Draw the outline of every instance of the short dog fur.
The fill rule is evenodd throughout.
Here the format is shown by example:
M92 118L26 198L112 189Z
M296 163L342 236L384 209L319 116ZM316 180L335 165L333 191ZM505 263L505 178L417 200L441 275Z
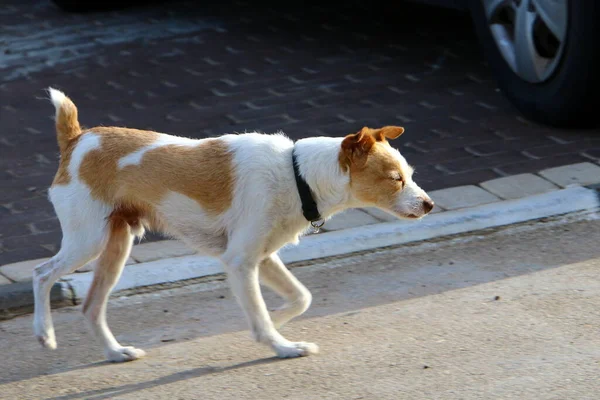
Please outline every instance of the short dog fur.
M387 140L398 138L405 129L388 125L379 129L364 128L343 138L315 137L293 142L281 134L270 135L255 133L238 134L198 140L172 136L155 132L113 127L80 128L76 105L60 91L50 88L49 93L56 110L56 128L61 157L59 167L48 194L60 221L63 234L61 249L54 257L35 268L33 276L35 299L34 333L45 348L56 349L56 340L50 312L49 293L54 281L90 262L94 261L94 278L82 310L93 332L101 340L106 358L117 362L137 359L145 354L143 350L121 345L111 333L106 320L106 307L109 294L119 278L130 252L134 238L143 235L145 229L160 231L179 239L198 251L221 259L228 278L231 289L245 314L255 339L271 347L279 357L296 357L318 352L318 348L314 343L288 341L276 329L306 311L311 302L311 293L288 270L276 253L284 245L297 242L310 225L303 215L292 163L292 152L294 148L300 174L309 185L321 216L325 219L342 210L354 207L375 206L405 218L420 218L433 209L432 199L412 180L413 170L397 150L390 146ZM259 281L285 299L285 305L269 314L261 293Z

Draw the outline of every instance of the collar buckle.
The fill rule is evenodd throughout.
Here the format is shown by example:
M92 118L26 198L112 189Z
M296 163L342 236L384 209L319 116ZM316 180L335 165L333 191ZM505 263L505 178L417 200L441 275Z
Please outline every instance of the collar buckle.
M310 223L313 229L313 231L312 233L316 234L320 232L320 228L325 224L325 220L321 219L315 221L311 221Z

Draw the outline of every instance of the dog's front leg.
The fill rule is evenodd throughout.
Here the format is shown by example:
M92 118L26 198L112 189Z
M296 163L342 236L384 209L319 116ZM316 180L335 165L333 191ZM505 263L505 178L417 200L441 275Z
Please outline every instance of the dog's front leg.
M274 253L260 262L260 279L262 283L284 298L286 302L282 307L269 313L276 328L279 328L292 319L304 313L309 307L312 300L312 296L309 290L296 278L292 274L286 267L278 255Z
M258 265L261 260L246 254L234 254L227 251L222 258L232 291L245 313L255 340L271 346L276 353L278 357L284 358L304 356L318 352L318 346L312 343L302 342L291 342L284 338L275 328L268 311L260 290Z

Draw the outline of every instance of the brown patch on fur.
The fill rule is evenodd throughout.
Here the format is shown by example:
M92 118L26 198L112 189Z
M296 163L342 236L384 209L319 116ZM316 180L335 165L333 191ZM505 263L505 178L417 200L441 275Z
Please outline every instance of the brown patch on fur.
M146 131L116 127L97 127L90 129L86 129L85 132L91 132L102 135L108 134L120 138L124 146L114 146L116 141L112 141L108 143L107 150L113 154L127 154L140 148L150 143L158 138L159 134L151 131ZM61 148L61 156L58 169L53 181L53 185L65 185L70 183L71 179L68 169L71 159L72 153L82 135L78 135L68 141L64 149Z
M169 191L180 193L196 201L209 213L220 214L230 207L233 197L233 168L232 157L226 144L221 139L207 139L194 146L166 145L147 151L143 156L139 165L128 165L119 170L118 162L121 158L151 143L159 137L159 133L120 128L95 128L89 131L101 134L101 147L91 151L85 156L79 171L81 179L91 188L92 196L109 204L125 206L138 211L146 216L154 214L155 208Z
M114 208L108 218L108 219L114 223L124 223L131 227L132 232L143 232L144 224L152 225L152 219L153 215L152 210L146 209L146 210L126 204L120 204Z
M346 136L341 145L341 150L339 154L339 162L342 170L347 171L352 164L364 163L366 160L366 156L369 152L376 141L373 136L364 133L364 128L357 133Z
M194 147L186 147L174 145L169 145L149 151L144 157L140 167L130 166L125 168L124 172L129 169L136 169L144 172L151 171L151 175L156 177L165 189L183 194L188 197L195 200L206 210L210 213L219 214L230 208L233 198L233 167L232 156L225 142L219 139L209 139ZM156 192L156 188L150 187L149 190ZM166 161L166 166L161 166Z
M379 129L362 128L369 130L371 135L375 137L377 141L386 141L386 139L396 139L404 133L404 128L396 126L386 126Z
M385 145L389 145L386 139L394 139L400 136L404 131L404 127L390 126L386 126L378 129L363 127L360 131L355 134L351 134L346 136L342 143L342 150L339 155L339 163L343 171L347 171L350 165L365 162L366 158L374 144L378 142Z
M345 171L349 171L351 190L357 198L365 202L388 208L392 207L394 195L403 188L404 175L400 162L384 147L390 145L385 138L395 138L401 135L405 129L398 127L388 126L379 129L363 128L358 133L349 135L343 140L339 157L340 167ZM399 180L394 178L399 176Z
M90 187L92 196L109 204L119 205L119 201L116 195L118 168L118 160L125 156L146 146L158 139L160 134L156 132L116 127L96 127L88 130L89 132L100 136L100 147L87 153L82 161L79 171L80 178ZM131 205L135 204L137 209L145 209L152 208L145 204L132 201L126 204Z

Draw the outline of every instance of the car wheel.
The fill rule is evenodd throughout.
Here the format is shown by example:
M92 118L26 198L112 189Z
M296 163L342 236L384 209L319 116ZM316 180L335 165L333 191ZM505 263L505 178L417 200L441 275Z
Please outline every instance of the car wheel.
M598 38L600 30L600 3L593 0L471 0L471 10L475 26L487 60L496 77L499 87L522 114L536 122L561 127L587 127L597 125L596 111L593 106L595 94L599 88L600 62L600 51Z

